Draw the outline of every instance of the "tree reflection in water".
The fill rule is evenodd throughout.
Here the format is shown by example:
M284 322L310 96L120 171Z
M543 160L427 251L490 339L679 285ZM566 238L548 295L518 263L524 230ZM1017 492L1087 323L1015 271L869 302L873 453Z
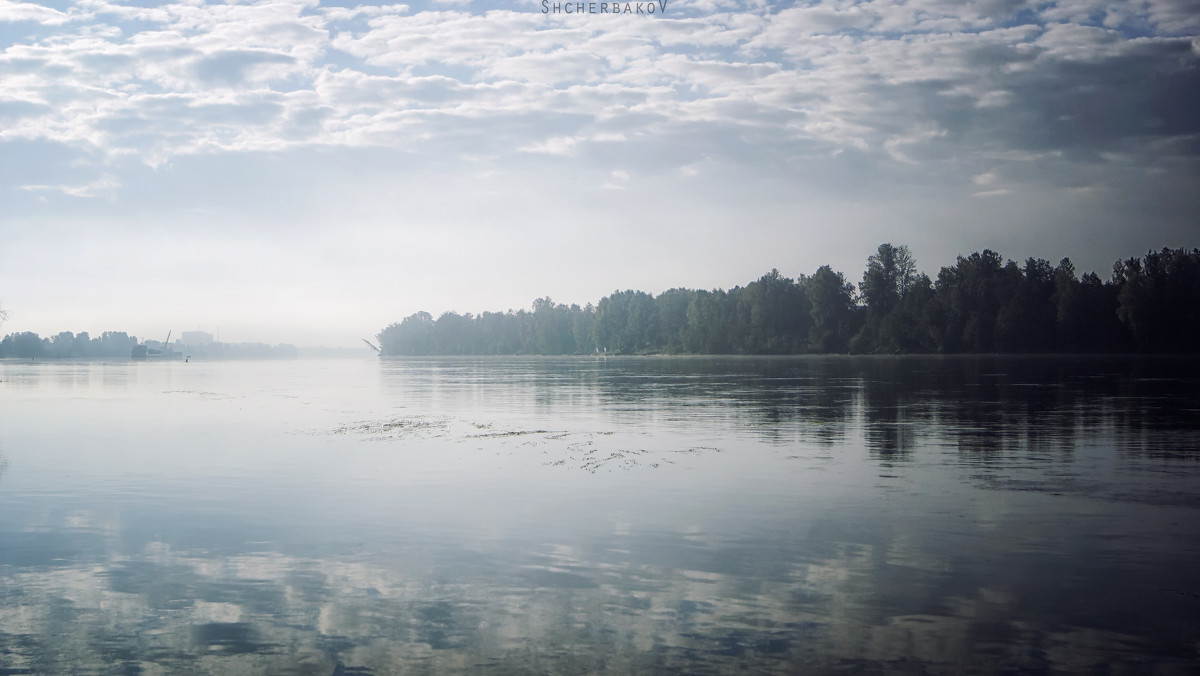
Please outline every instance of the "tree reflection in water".
M145 429L147 448L158 449L161 438L197 439L193 452L212 451L212 418L229 415L227 442L265 466L227 464L198 477L152 454L67 490L48 483L59 465L79 467L97 447L59 448L75 438L41 423L30 404L4 401L30 418L2 414L9 467L0 494L0 662L6 673L898 673L1185 673L1197 664L1200 541L1196 364L1192 361L957 358L422 360L369 366L380 389L352 411L336 399L349 391L283 390L315 405L267 409L267 394L222 393L215 375L201 388L172 383L135 402L192 417ZM106 379L51 378L49 403L77 406ZM105 460L119 464L124 422L88 429L90 444L112 443ZM297 431L263 431L263 410L292 425ZM46 453L76 453L74 462L35 468Z

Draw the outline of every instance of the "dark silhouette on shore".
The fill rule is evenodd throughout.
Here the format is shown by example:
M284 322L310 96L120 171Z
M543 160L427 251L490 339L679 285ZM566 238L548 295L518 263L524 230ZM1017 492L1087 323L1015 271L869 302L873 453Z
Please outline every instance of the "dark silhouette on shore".
M989 250L958 257L953 265L941 268L935 280L918 271L908 247L882 243L871 257L858 288L828 266L819 267L813 275L790 279L773 270L747 286L724 290L671 289L656 296L640 291L618 291L588 306L555 304L549 297L536 299L530 311L485 312L479 315L446 312L436 319L421 311L383 329L377 336L382 355L595 354L1015 353L1193 353L1200 330L1200 249L1167 249L1116 262L1108 282L1091 272L1079 277L1068 257L1055 264L1031 257L1021 265Z

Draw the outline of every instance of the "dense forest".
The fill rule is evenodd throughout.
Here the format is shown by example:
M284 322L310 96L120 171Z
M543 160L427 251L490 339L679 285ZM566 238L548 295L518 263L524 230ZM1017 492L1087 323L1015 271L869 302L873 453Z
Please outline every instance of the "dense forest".
M743 287L726 290L671 289L656 296L640 291L618 291L588 306L556 304L548 297L535 300L531 310L433 316L421 311L385 328L377 335L382 355L596 354L996 353L1030 353L1195 352L1200 328L1200 249L1167 249L1116 262L1107 282L1091 272L1079 276L1067 257L1056 264L1030 257L1022 265L990 250L957 257L955 264L941 268L935 280L918 271L908 247L883 244L869 257L861 282L852 285L843 274L823 265L811 275L791 279L774 270Z

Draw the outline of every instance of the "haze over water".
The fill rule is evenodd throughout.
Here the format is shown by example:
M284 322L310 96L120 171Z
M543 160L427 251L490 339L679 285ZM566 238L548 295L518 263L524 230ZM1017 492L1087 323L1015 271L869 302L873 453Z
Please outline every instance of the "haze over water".
M1200 656L1200 362L1193 358L809 357L801 358L510 358L176 363L0 362L0 673L831 673L1195 673Z

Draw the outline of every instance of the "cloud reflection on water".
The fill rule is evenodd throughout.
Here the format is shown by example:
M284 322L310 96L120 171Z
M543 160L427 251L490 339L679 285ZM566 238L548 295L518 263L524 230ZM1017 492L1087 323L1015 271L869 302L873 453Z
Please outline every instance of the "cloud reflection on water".
M287 384L233 385L209 371L178 371L143 394L134 373L121 386L134 408L107 408L140 428L139 448L59 448L76 440L72 432L6 414L4 444L13 461L0 486L0 652L13 673L728 673L1074 673L1104 668L1116 673L1186 673L1198 660L1196 446L1194 363L1152 362L1120 364L1019 360L433 360L370 365L379 392L296 387L294 400L274 396ZM106 378L49 378L21 370L19 392L37 398L4 401L10 411L54 403L84 411L108 405ZM36 483L39 456L74 458L70 471L98 471L77 459L104 452L113 473L69 489ZM174 438L176 452L209 453L207 465L165 458L161 438ZM128 443L98 416L90 438ZM130 471L155 460L143 486ZM234 431L213 437L214 420Z

